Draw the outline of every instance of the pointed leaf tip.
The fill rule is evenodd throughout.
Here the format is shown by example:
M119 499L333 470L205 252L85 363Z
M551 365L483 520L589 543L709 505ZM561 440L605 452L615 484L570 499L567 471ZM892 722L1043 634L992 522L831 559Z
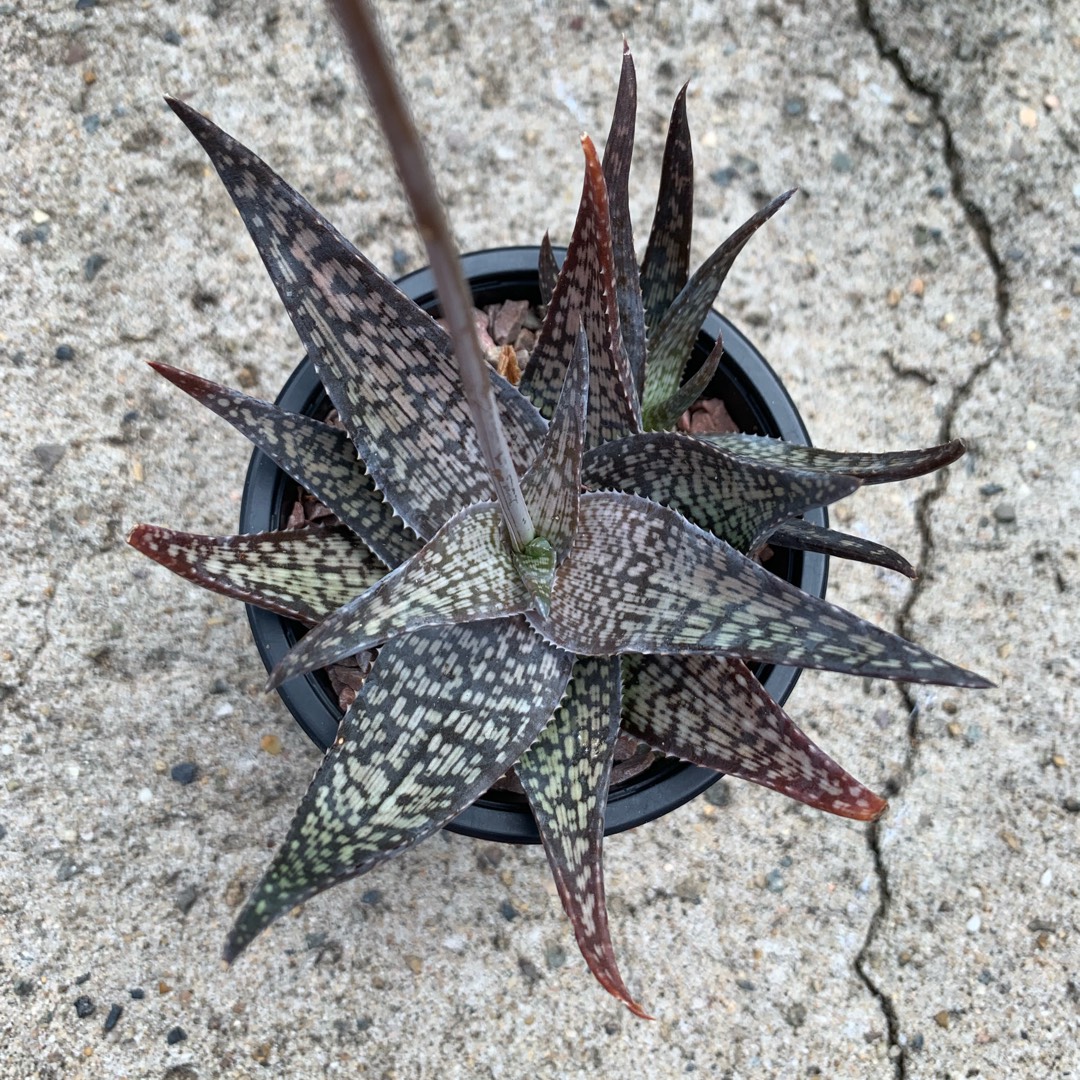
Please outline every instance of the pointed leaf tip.
M621 671L618 659L579 659L560 707L529 750L520 759L515 770L533 811L562 904L573 928L581 953L599 983L641 1018L648 1015L631 996L621 976L609 932L603 879L602 856L605 807L612 763L619 732Z
M226 944L226 960L234 957L259 933L288 910L336 884L363 873L430 835L481 795L530 746L562 698L574 658L543 643L520 618L420 630L387 643L339 728L339 737L324 758L275 857L243 907Z

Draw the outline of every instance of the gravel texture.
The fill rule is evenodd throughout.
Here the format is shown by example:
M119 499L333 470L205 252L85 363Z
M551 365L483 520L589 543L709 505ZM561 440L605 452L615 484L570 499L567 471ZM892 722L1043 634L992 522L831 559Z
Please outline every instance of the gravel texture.
M185 97L263 155L383 268L400 274L425 262L383 147L327 13L292 1L0 3L0 373L3 379L0 504L0 1077L578 1077L649 1076L891 1078L1080 1076L1078 641L1077 321L1080 317L1080 19L1070 7L1029 2L673 3L385 4L383 15L464 250L568 237L582 180L578 131L606 134L625 34L637 57L640 103L632 203L643 246L671 101L686 78L697 165L695 262L767 198L796 183L802 192L747 248L725 287L720 308L749 333L785 380L818 443L842 449L911 447L962 435L972 451L944 477L862 492L836 510L833 522L901 549L922 571L917 583L855 565L833 566L831 597L996 680L999 689L974 694L805 675L788 706L798 721L851 771L892 799L878 828L829 818L737 781L607 845L607 884L616 944L630 987L657 1020L638 1022L593 983L577 953L538 848L502 851L447 833L280 922L227 971L217 959L228 924L281 837L317 759L276 699L266 697L242 608L189 587L130 551L122 541L137 520L214 533L233 530L248 452L239 437L150 373L142 361L161 359L271 398L300 357L296 339L236 215L197 146L160 101L163 91Z

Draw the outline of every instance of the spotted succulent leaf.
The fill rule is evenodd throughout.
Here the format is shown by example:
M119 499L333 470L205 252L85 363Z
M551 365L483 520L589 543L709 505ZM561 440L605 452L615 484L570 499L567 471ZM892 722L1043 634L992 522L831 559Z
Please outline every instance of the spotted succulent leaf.
M127 543L175 573L207 589L312 625L375 583L385 571L369 550L345 526L309 526L299 529L233 536L206 536L142 524L133 528Z
M991 686L987 680L952 664L825 601L806 594L669 509L631 494L585 493L579 503L578 527L571 552L556 572L548 618L529 613L530 622L553 643L584 656L633 652L662 654L708 652L762 662L838 671L861 676L972 687Z
M581 202L575 226L546 315L519 387L548 418L552 415L573 354L579 325L586 329L591 369L587 445L591 446L641 430L640 407L623 349L615 292L615 273L606 183L596 150L588 136L581 137L586 163Z
M226 942L224 957L231 962L266 926L290 909L333 885L360 874L430 835L480 796L524 751L560 704L574 658L540 640L520 618L427 629L392 640L381 649L372 670L342 722L336 742L324 758L272 862L244 906Z
M614 751L620 728L620 665L618 659L592 658L577 661L566 694L554 717L514 768L533 812L561 900L586 963L599 982L640 1017L648 1016L628 991L618 969L608 925L602 864L605 807Z
M456 381L448 334L393 285L308 203L252 153L187 105L169 98L169 104L203 146L242 216L298 333L358 453L379 489L399 516L424 539L431 536L444 521L468 505L492 499L493 487L482 461L475 428ZM547 425L511 384L493 371L490 375L517 469L522 473L537 451Z
M693 154L686 110L686 83L676 97L670 120L661 170L659 193L647 247L641 266L640 279L648 335L653 335L662 317L688 280L693 211Z
M540 244L538 263L539 288L542 304L546 307L550 302L558 279L559 267L551 243L549 233L545 232Z
M554 415L542 448L522 482L523 494L538 534L549 542L560 562L569 551L576 525L578 500L581 486L582 456L587 413L589 384L589 356L587 339L584 330L580 328L575 350Z
M500 510L492 502L468 508L451 519L418 553L326 618L290 650L273 671L267 687L274 688L289 679L327 665L386 640L418 629L479 621L522 613L530 604L530 595L521 581L512 558Z
M688 656L633 656L624 658L623 724L625 729L666 754L768 787L817 809L859 820L872 820L885 811L886 802L856 780L810 740L769 695L742 661L732 658L692 655Z
M377 490L357 456L355 449L343 431L303 415L286 412L277 407L194 374L154 361L149 366L224 419L274 461L278 467L317 498L362 539L386 566L393 568L418 551L421 542L409 533Z
M694 436L744 459L803 469L817 469L851 475L868 484L898 481L917 477L939 469L955 461L965 453L965 446L961 439L924 449L878 453L850 453L794 444L775 438L737 433L726 433Z
M641 384L645 361L645 326L640 281L629 206L629 178L634 141L637 101L636 71L628 44L624 41L622 68L614 111L603 155L603 171L608 193L611 227L615 288L623 349L636 393Z
M766 542L772 546L780 546L796 550L817 552L877 566L898 572L911 579L918 576L913 566L901 555L892 549L878 542L822 527L800 519L794 519L779 526L768 535Z
M670 398L650 408L643 408L643 425L646 430L669 430L675 427L680 417L696 402L704 395L718 367L724 353L722 337L719 333L714 345L705 361Z
M644 433L608 443L586 453L582 477L587 487L615 489L642 496L670 508L744 552L749 552L780 523L811 508L832 503L856 490L861 482L851 477L817 471L788 469L744 461L725 453L717 447L673 432Z
M731 234L695 272L664 314L650 340L642 402L644 408L650 409L671 397L679 387L685 367L702 324L736 258L753 234L795 194L793 189L780 195Z

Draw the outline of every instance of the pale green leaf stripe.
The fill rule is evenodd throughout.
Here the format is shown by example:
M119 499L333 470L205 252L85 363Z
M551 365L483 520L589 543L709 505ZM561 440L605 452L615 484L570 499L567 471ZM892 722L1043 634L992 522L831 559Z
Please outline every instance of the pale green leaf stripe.
M623 728L666 754L765 786L806 804L842 816L866 821L880 815L887 804L843 769L801 732L740 660L699 654L686 656L632 656L624 657Z
M298 675L322 667L396 636L423 628L517 614L529 606L530 596L517 574L506 539L501 513L493 503L469 508L450 520L415 556L328 617L293 647L272 673L268 686L273 688Z
M572 552L557 570L548 619L529 616L532 622L551 642L580 654L716 652L749 660L839 671L862 676L976 687L992 685L982 677L958 667L827 602L804 593L666 508L628 494L590 493L580 498L579 525Z
M301 803L280 849L239 915L224 947L225 960L232 961L268 923L311 896L360 873L430 835L480 796L513 764L554 712L564 692L574 658L541 641L520 617L421 630L385 644Z
M555 716L514 767L532 809L560 896L584 959L600 983L638 1015L646 1015L627 990L618 969L608 927L602 864L604 814L614 751L620 728L620 663L618 659L584 658L577 660L566 695Z
M132 546L182 577L204 588L312 625L380 580L384 571L371 552L342 525L232 536L209 536L180 532L154 526L138 525L127 539Z

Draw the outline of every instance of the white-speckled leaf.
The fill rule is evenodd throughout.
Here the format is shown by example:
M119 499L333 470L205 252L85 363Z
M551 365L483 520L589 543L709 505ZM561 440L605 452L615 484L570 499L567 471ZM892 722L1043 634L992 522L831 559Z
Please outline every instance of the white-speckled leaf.
M559 562L569 550L576 524L577 508L581 485L582 454L588 402L589 378L589 357L586 337L582 329L578 336L577 346L567 373L562 392L541 451L522 480L522 491L538 536L545 538L554 550Z
M861 482L851 477L810 470L797 470L742 460L715 447L683 434L666 432L640 434L605 444L585 454L583 480L587 487L615 489L639 495L671 508L699 526L708 529L743 553L752 551L778 524L811 508L829 504L856 491Z
M873 820L885 810L886 802L859 782L806 737L765 690L742 661L732 658L697 655L676 657L632 656L624 658L623 728L666 754L768 787L808 805L856 820Z
M607 193L603 172L592 141L582 136L586 165L581 203L571 240L544 320L519 387L545 416L552 416L575 347L579 326L585 326L591 365L587 446L642 430L637 395L623 350L615 290L615 274Z
M816 552L878 566L898 572L909 578L916 578L917 574L913 566L900 554L883 544L857 536L828 529L800 519L794 519L779 526L764 540L767 544L796 550Z
M512 559L501 512L496 505L489 503L468 508L450 520L417 554L329 616L290 650L273 671L268 685L271 689L294 677L332 663L391 638L423 628L479 621L522 613L530 604L530 594L521 582Z
M693 215L694 172L691 139L686 112L687 85L683 85L675 101L669 125L662 166L658 197L649 239L640 273L641 288L647 329L650 337L667 309L686 284L688 278Z
M524 751L560 704L574 658L544 642L519 618L422 630L386 643L314 778L273 861L242 910L228 938L223 955L231 962L270 922L317 893L364 872L434 832L486 791Z
M403 521L425 538L463 507L494 498L471 418L459 388L448 334L407 298L298 194L249 151L188 106L169 99L169 104L205 148L237 207L325 387L373 481ZM541 416L511 384L492 371L491 378L516 467L523 472L538 450L546 427Z
M616 294L623 349L636 393L644 373L646 344L643 306L630 212L628 185L634 144L637 101L636 71L628 44L624 41L622 68L615 106L603 156L603 171L608 193Z
M209 409L225 419L295 481L314 495L362 540L389 567L394 568L418 550L422 543L408 532L376 489L345 432L301 414L295 414L185 371L154 362L150 366Z
M854 476L868 484L898 481L923 475L941 468L955 461L965 453L965 444L959 440L924 449L878 453L849 453L793 444L779 439L738 433L694 436L742 458L780 466L836 472Z
M974 687L991 686L984 678L958 667L827 602L804 593L667 508L630 494L584 493L579 503L578 527L571 552L556 572L548 617L529 613L530 622L553 643L582 655L608 655L625 652L672 653L710 652L758 661L837 671L863 676Z
M629 993L618 970L607 920L602 862L605 807L614 751L620 729L620 660L584 657L576 662L565 699L552 720L518 762L514 769L530 803L564 909L572 924L578 945L591 971L604 988L627 1005L638 1017L647 1015Z
M130 545L185 579L210 590L312 625L377 582L385 570L373 555L345 526L308 526L300 529L231 536L210 536L180 532L156 526L137 525L127 539Z
M794 189L776 198L731 234L696 271L667 310L650 338L642 404L645 409L652 409L672 396L679 388L684 370L705 317L716 298L729 270L742 249L756 231L787 202L794 193Z

